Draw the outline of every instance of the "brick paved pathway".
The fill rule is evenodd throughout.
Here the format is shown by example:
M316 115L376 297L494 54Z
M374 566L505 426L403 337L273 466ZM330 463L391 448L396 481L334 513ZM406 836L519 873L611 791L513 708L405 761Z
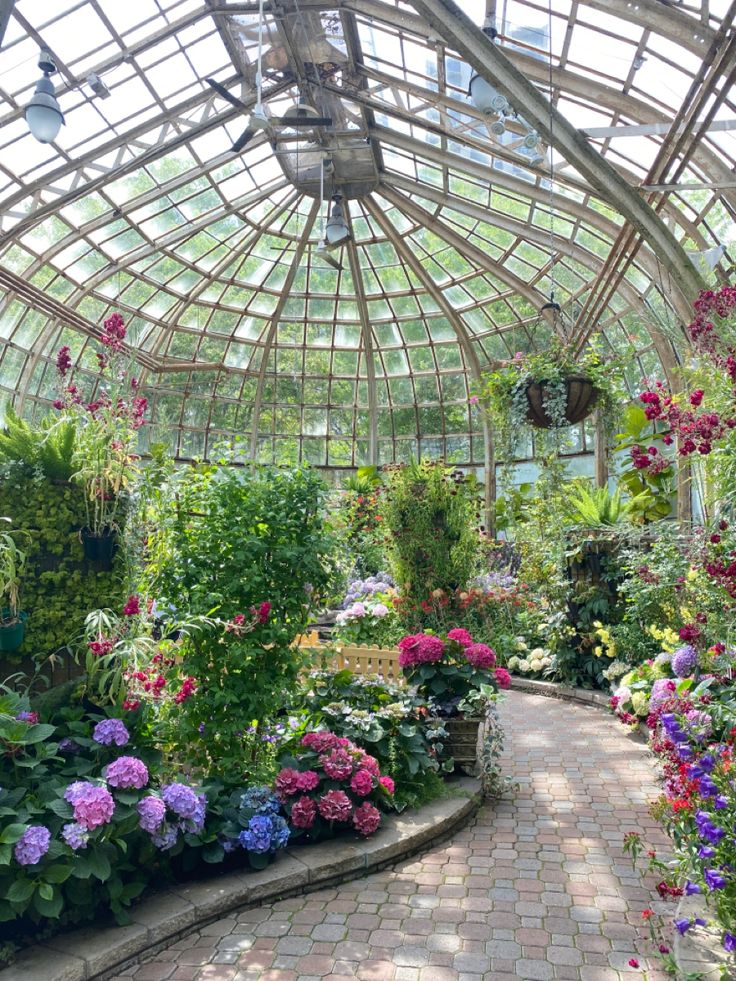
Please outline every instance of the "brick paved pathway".
M501 709L508 735L505 769L520 785L513 798L483 807L474 823L449 841L395 867L359 880L223 918L113 979L143 981L367 981L494 981L563 979L606 981L642 975L627 966L636 949L642 910L652 903L651 882L645 888L621 849L623 833L642 829L653 842L666 842L646 810L658 790L645 747L627 736L619 724L600 711L523 693L511 693Z

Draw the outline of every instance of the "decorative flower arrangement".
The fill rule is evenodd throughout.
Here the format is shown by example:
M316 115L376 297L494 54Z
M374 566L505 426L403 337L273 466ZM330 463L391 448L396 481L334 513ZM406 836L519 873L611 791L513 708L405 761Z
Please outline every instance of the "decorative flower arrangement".
M405 676L410 683L417 686L420 695L431 700L440 715L452 716L457 713L459 704L483 686L496 690L509 687L510 677L507 670L496 666L496 653L485 644L475 643L469 632L462 628L453 628L443 638L427 633L406 636L399 641L399 663Z
M282 758L283 767L274 781L275 792L288 816L293 837L307 835L314 840L351 830L365 837L374 833L381 824L381 808L390 807L395 787L391 777L381 774L377 760L346 738L327 731L313 731L305 734L301 741L302 751L295 756Z

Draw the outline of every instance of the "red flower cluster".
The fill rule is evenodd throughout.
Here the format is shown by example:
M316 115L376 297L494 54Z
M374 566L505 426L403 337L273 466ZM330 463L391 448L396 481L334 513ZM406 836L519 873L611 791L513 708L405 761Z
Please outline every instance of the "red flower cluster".
M102 343L113 352L121 351L126 334L126 327L122 316L118 312L114 313L104 321L103 330L101 336Z

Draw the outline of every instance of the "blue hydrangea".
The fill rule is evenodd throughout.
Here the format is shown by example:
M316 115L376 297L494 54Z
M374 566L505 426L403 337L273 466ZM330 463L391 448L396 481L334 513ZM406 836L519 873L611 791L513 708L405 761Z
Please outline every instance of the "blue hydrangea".
M250 819L247 829L240 832L239 840L243 848L248 851L260 854L264 854L270 851L272 842L271 836L272 822L271 816L257 815Z
M151 839L155 847L162 851L172 849L176 843L178 834L178 830L176 826L168 823L164 823L160 830L156 834L152 835Z
M280 806L278 800L269 787L265 786L255 786L248 789L241 797L240 802L240 806L254 811L260 815L277 814Z
M265 854L286 846L291 832L282 816L271 814L269 815L256 815L250 819L247 828L240 832L238 839L242 847L248 851L260 854Z

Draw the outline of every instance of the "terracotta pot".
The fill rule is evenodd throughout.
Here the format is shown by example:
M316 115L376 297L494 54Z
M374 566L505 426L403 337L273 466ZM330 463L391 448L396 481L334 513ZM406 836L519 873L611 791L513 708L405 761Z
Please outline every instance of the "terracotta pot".
M567 395L565 417L567 424L572 425L581 422L590 415L596 404L599 393L589 378L582 375L570 375L564 382ZM546 391L548 386L546 382L540 381L529 385L526 390L528 405L526 417L531 424L538 428L553 428L553 421L546 412L544 406Z
M449 735L444 743L444 755L454 758L456 768L461 767L470 770L474 770L478 763L478 748L479 730L484 721L482 716L465 718L451 718L443 721Z

